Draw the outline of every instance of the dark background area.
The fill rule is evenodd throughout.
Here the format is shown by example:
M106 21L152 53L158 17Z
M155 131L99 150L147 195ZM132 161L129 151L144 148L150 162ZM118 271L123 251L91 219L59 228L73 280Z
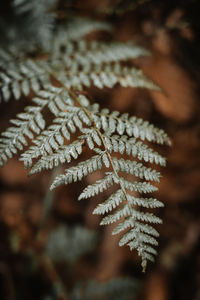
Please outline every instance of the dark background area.
M157 148L167 159L167 167L161 170L162 176L156 196L166 205L156 213L163 219L163 225L157 226L160 233L158 252L155 264L149 264L145 274L141 273L140 261L135 252L130 252L128 247L118 247L118 237L111 236L112 226L105 228L99 227L99 217L92 215L92 211L97 203L105 199L106 195L82 202L76 200L80 192L85 186L85 182L59 188L52 194L47 193L53 175L48 171L28 178L23 165L17 158L11 159L0 171L0 299L6 300L17 299L23 300L58 299L53 297L53 289L58 283L65 286L68 291L72 290L78 281L94 279L99 282L104 282L117 277L129 277L140 283L139 293L131 299L146 300L200 300L200 204L199 200L200 176L200 125L199 121L200 105L199 99L200 61L200 20L199 16L200 6L199 1L102 1L86 0L84 1L60 1L59 10L60 16L74 14L85 16L93 16L110 21L114 27L114 39L120 41L132 41L150 50L153 56L137 59L134 63L161 88L163 92L117 87L112 90L98 90L91 88L88 92L100 105L141 117L166 131L172 140L172 148ZM42 253L52 232L61 225L73 228L77 224L98 234L95 241L91 240L91 247L74 261L56 262L53 266ZM23 99L18 102L12 99L9 104L1 103L0 114L0 127L2 132L8 125L8 120L22 110L27 101ZM45 225L40 227L45 198L53 200ZM101 176L101 172L87 177L87 183L94 182L94 176ZM5 14L7 6L0 3L0 12ZM107 299L122 299L120 295Z

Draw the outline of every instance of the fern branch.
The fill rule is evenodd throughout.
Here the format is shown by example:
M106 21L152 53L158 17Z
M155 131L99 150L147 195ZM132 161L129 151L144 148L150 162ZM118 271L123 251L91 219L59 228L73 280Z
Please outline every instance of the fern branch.
M105 202L101 203L94 209L93 214L104 214L110 211L111 211L116 208L119 204L123 202L123 193L121 189L119 189L113 193ZM82 196L78 197L82 199L84 197ZM87 194L86 193L86 198L88 198ZM85 188L88 189L88 188L89 187ZM84 193L81 194L84 195Z
M14 61L13 57L13 61L9 62L9 65L3 65L2 63L0 74L0 80L1 78L0 87L1 91L0 100L8 101L11 98L12 94L17 101L22 95L29 95L31 88L36 94L43 88L45 88L51 85L49 74L47 70L49 70L48 64L44 61L40 60L34 61L30 59L25 60L21 61Z
M101 31L99 30L111 32L112 28L112 27L109 23L100 21L94 20L87 18L76 17L68 21L68 23L63 25L59 27L56 33L55 38L53 42L53 51L51 52L56 53L58 50L60 53L60 49L62 45L66 45L66 40L68 44L69 41L77 41L81 39L82 37L86 35L92 31Z
M130 155L137 158L140 160L144 160L146 162L154 163L159 164L162 166L166 166L166 159L150 148L146 145L139 141L138 142L136 138L129 138L125 135L120 136L116 135L108 136L104 134L104 137L108 148L110 152L118 152L121 154L127 153L125 154Z
M117 181L114 173L112 172L106 172L104 178L101 179L96 181L94 184L90 185L89 185L83 190L81 194L80 194L78 199L80 200L88 198L98 194L101 192L102 192L115 183L118 183L118 181Z
M123 114L119 117L120 113L116 111L109 113L109 109L104 109L99 112L98 106L94 106L90 109L94 109L96 113L94 115L95 122L100 130L101 127L105 131L109 130L113 134L116 130L119 135L123 135L125 131L128 136L132 136L136 138L140 138L142 140L146 139L150 142L155 142L159 144L165 144L170 145L171 143L170 139L164 131L157 128L147 122L142 120L135 117L131 117L129 118L128 114Z
M155 170L153 170L150 168L145 167L144 165L135 161L125 160L121 158L122 159L118 159L114 157L113 156L113 161L116 169L119 173L119 171L125 172L129 174L134 175L142 179L154 181L159 182L160 173Z
M120 178L116 169L113 161L111 156L109 152L103 136L98 128L97 128L89 111L86 107L83 107L80 101L72 91L71 94L73 97L79 104L85 112L88 117L93 125L93 129L94 127L101 140L105 150L106 155L111 165L116 178L115 181L117 181L119 184L124 194L125 200L126 198L126 192L122 184L121 183Z
M27 144L27 137L33 139L34 134L39 134L41 130L43 130L45 126L45 122L41 114L42 106L30 106L25 108L25 112L17 115L18 119L14 119L10 121L16 127L9 127L6 131L1 134L0 143L0 164L2 167L4 163L7 162L8 158L12 158L14 153L15 155L18 150L22 150Z
M106 43L95 41L89 42L83 39L77 42L69 41L62 51L56 51L56 59L59 59L67 68L74 69L74 65L76 64L82 67L87 72L91 69L93 65L99 65L106 64L111 62L115 62L115 68L117 68L117 62L129 59L133 59L139 57L139 56L150 55L148 51L131 43L120 43L114 42L110 43ZM53 53L53 57L55 60L55 53ZM119 71L119 65L118 68Z
M52 155L54 150L58 150L60 146L64 145L64 137L69 141L71 134L76 132L77 128L82 129L82 122L89 126L89 120L82 109L73 105L73 101L68 94L68 102L67 111L63 112L61 111L58 115L54 120L52 125L50 125L47 129L43 131L41 135L35 140L32 142L36 145L30 147L26 152L21 155L21 160L23 160L26 167L31 167L33 158L37 158L40 156L45 156L49 154Z
M136 249L141 257L144 270L148 259L153 261L156 250L152 247L157 245L158 232L151 226L144 223L153 223L160 224L161 220L154 215L150 213L140 211L141 208L158 208L164 205L152 196L143 198L141 194L152 193L158 189L152 182L159 182L160 176L159 172L142 164L146 162L164 166L167 160L144 143L151 142L170 145L170 140L165 132L139 118L131 117L127 114L121 114L117 111L111 112L107 109L100 109L98 104L91 105L84 93L84 87L96 86L101 89L105 87L111 88L118 83L122 86L142 87L159 90L159 88L140 71L130 64L127 66L121 63L149 53L145 50L130 43L125 44L117 43L89 42L81 37L93 30L110 30L110 25L101 22L78 19L73 23L57 27L55 31L55 37L51 40L48 52L33 58L38 53L31 53L31 60L27 54L12 51L8 53L0 49L0 99L7 101L13 96L17 100L23 95L31 95L33 106L26 107L24 113L17 115L16 119L11 121L14 126L5 130L0 139L0 166L27 144L30 138L33 143L20 157L26 168L31 168L30 174L34 174L43 170L51 169L63 163L69 163L80 156L83 151L83 145L94 152L91 158L74 166L70 166L64 173L56 177L51 186L52 189L63 184L68 184L80 180L104 166L109 170L103 178L86 187L79 196L79 200L96 195L114 185L118 188L105 202L99 204L92 213L97 214L108 214L100 221L103 226L122 220L113 231L113 235L128 229L120 241L120 245L127 245L132 249ZM23 11L30 13L30 7L35 6L34 1L17 0L13 1L19 7L19 15ZM53 118L52 123L46 128L44 117L47 107ZM56 2L53 0L45 0L38 6L40 17L46 14L44 3ZM132 181L127 180L124 173L132 175L144 181ZM133 160L129 159L117 158L114 153L130 155ZM140 198L130 192L139 193ZM34 91L34 98L30 93ZM43 29L40 36L44 34ZM74 137L74 141L70 140Z
M81 154L83 150L82 147L84 143L84 139L79 139L66 146L65 145L60 147L53 153L48 155L43 155L38 161L31 169L31 170L28 175L32 175L41 171L44 170L52 169L60 164L62 164L66 162L71 162L72 158L77 159L80 154Z
M45 121L42 115L44 108L48 107L51 112L56 116L61 110L66 109L71 102L66 96L66 92L64 93L62 89L53 87L48 87L48 90L39 92L37 97L33 98L32 100L36 106L30 106L25 108L25 112L17 115L17 119L14 119L10 121L16 127L11 127L1 134L0 143L0 164L2 165L7 162L7 158L11 158L19 150L21 151L28 143L26 138L33 139L34 134L40 134L41 130L44 130L45 126ZM61 138L57 135L56 137L60 142Z
M72 183L73 181L75 182L82 179L82 178L95 171L102 168L102 155L96 155L91 158L83 162L78 163L77 166L67 169L65 174L64 174L57 176L50 188L51 190L60 185Z

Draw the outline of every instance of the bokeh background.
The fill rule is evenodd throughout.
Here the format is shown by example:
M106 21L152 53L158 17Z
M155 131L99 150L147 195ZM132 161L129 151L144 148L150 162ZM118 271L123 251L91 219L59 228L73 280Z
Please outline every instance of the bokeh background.
M200 300L200 140L200 92L199 88L200 72L200 20L199 16L200 6L199 1L158 1L154 0L138 1L84 0L86 1L60 1L59 14L61 18L65 15L74 14L108 20L114 25L114 39L120 41L130 40L150 50L153 55L135 60L136 65L157 84L161 87L162 92L139 89L116 87L112 90L107 89L100 91L93 88L88 90L89 95L103 106L143 118L165 130L172 139L172 148L157 147L158 151L167 157L167 167L161 170L163 176L156 197L166 205L156 213L163 219L163 225L157 226L160 233L158 253L155 264L149 264L145 274L141 273L140 261L136 252L130 252L128 247L118 247L118 237L111 237L112 225L105 228L99 226L99 217L91 214L96 204L105 199L106 195L86 201L77 202L78 194L86 185L85 181L69 186L61 187L50 193L48 188L58 170L28 177L22 163L15 158L10 160L0 171L0 299L5 300L103 299L172 300ZM8 125L8 120L22 110L27 100L23 99L18 102L13 100L8 104L0 103L0 128L2 132ZM87 177L87 183L92 183L98 174ZM2 9L0 13L5 14L8 5L1 3Z

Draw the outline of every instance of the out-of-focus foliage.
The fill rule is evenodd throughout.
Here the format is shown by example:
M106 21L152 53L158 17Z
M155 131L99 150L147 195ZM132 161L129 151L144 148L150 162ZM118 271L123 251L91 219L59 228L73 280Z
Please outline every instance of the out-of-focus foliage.
M96 282L92 280L90 281L77 283L77 284L71 294L69 299L72 300L83 300L81 299L90 300L92 299L103 300L117 299L124 300L132 300L136 299L138 293L139 283L135 280L131 278L125 278L121 277L123 278L116 278L103 283Z
M69 262L73 262L78 260L78 258L93 249L96 243L97 237L97 233L89 230L81 226L76 226L74 227L61 225L50 233L46 247L46 252L53 262L63 262L61 261Z

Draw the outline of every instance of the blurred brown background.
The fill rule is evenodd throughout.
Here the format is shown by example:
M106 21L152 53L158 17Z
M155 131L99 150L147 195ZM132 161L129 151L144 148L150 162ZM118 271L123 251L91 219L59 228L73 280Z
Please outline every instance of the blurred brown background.
M80 202L76 200L85 183L75 184L57 189L54 194L47 193L52 177L49 171L29 178L23 166L16 158L11 160L0 172L0 299L6 300L17 299L57 299L51 296L52 284L61 284L70 292L78 280L93 279L102 282L118 277L128 276L141 282L139 292L131 299L146 300L200 300L200 294L200 186L200 126L199 119L200 105L199 100L200 58L200 20L199 16L200 4L196 1L107 1L87 0L83 1L60 1L60 14L72 12L80 15L93 16L108 20L114 25L114 40L123 41L130 40L148 49L153 53L151 57L138 59L135 63L139 67L162 88L163 93L138 89L116 87L113 91L108 90L98 91L94 89L89 90L90 95L104 106L140 117L151 122L166 131L172 139L173 144L171 148L157 148L167 159L167 167L161 170L163 176L159 186L159 191L156 195L166 206L156 213L163 219L163 225L158 227L160 234L158 254L155 264L150 264L145 274L141 274L140 261L135 252L131 253L127 247L117 247L118 238L111 236L112 227L100 228L99 217L92 215L92 211L96 204L106 196ZM74 262L52 264L44 258L43 251L50 235L60 224L65 224L71 228L78 224L98 233L98 237L93 248L86 252ZM2 132L8 125L8 119L22 110L26 100L18 102L12 100L8 106L2 102L0 112L0 126ZM39 229L44 208L45 198L52 202L49 213L44 225ZM89 175L87 182L93 182L94 177ZM122 299L121 295L111 299Z

